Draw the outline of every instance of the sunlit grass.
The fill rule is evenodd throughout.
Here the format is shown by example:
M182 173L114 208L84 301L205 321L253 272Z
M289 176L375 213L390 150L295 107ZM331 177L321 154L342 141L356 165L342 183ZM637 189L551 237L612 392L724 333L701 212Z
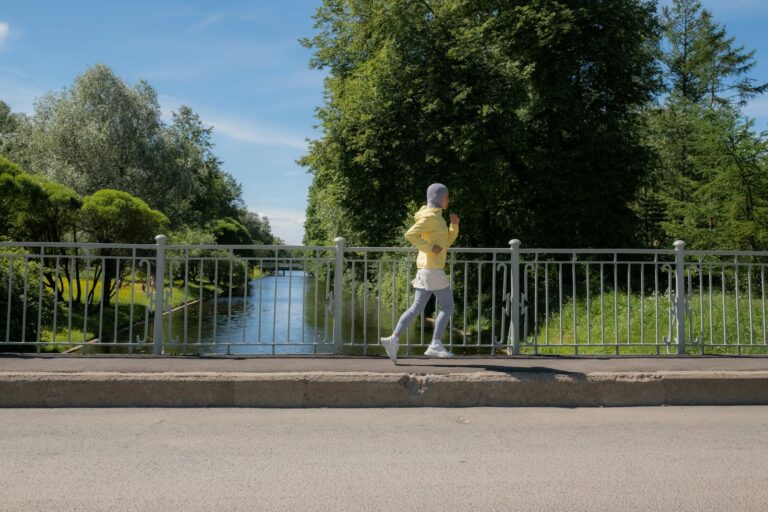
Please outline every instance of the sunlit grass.
M675 324L671 322L670 299L667 295L646 295L642 297L637 293L607 292L602 296L590 297L588 312L586 297L564 298L562 309L557 304L550 304L549 315L544 315L534 328L533 321L533 307L529 306L529 322L526 343L530 345L535 341L539 344L538 354L614 354L618 348L619 353L634 354L677 353L676 337ZM747 294L713 290L712 295L695 293L690 298L686 334L689 344L693 341L703 345L703 353L739 353L737 343L753 345L741 348L741 353L766 353L768 318L765 304L760 296L750 298ZM688 353L702 353L702 345L687 347ZM526 353L535 352L534 347L524 347L521 352ZM541 303L537 308L540 315L545 311ZM559 345L578 345L577 349Z

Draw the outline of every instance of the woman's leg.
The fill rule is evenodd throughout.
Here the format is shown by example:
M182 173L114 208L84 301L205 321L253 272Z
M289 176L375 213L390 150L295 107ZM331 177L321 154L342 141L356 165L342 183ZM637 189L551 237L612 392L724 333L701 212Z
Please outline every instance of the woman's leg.
M454 306L453 292L451 288L448 287L443 289L433 291L437 299L441 306L441 309L436 319L433 336L433 340L437 341L441 340L443 333L451 318Z
M415 288L415 296L414 301L410 307L402 314L394 330L393 335L394 338L399 338L402 333L406 330L411 323L418 315L422 313L430 297L432 292L423 289Z

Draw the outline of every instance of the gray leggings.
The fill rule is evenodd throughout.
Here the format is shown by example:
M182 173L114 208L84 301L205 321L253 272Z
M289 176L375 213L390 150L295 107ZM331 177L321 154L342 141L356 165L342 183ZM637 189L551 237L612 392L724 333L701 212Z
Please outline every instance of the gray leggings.
M436 320L432 339L437 340L441 339L443 333L450 319L454 306L453 293L451 287L447 287L442 289L430 291L424 289L414 288L415 292L415 299L411 306L402 314L394 331L395 335L400 336L416 317L422 313L433 293L442 307L438 315Z

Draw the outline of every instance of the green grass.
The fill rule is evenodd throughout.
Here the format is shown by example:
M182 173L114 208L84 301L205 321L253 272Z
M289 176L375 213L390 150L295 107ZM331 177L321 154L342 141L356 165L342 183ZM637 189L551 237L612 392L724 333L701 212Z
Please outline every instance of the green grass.
M561 310L557 304L551 305L548 318L543 315L537 326L538 354L615 354L619 345L618 353L633 354L677 353L674 336L670 345L666 345L663 338L669 336L670 326L669 312L670 298L664 295L640 297L639 293L606 292L602 297L590 297L588 314L586 297L577 296L575 303L571 298L565 299ZM764 336L764 322L768 327L768 317L761 297L752 296L752 321L751 325L749 297L744 291L738 295L739 313L737 318L737 295L730 291L723 296L722 292L713 290L711 300L706 292L702 298L697 292L689 299L690 317L686 324L688 343L697 338L702 345L687 347L687 353L730 354L768 353ZM533 307L529 306L529 322L527 344L534 342L532 321ZM535 353L534 347L522 345L520 353ZM750 345L750 333L754 346L737 348L737 339L744 345ZM658 338L656 323L657 300L658 304ZM577 345L577 348L559 345ZM543 309L543 305L539 305L539 314ZM694 334L691 337L691 320Z

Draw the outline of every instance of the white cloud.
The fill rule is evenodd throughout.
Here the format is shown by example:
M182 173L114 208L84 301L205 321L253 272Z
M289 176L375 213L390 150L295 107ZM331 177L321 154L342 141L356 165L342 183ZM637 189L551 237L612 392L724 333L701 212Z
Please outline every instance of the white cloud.
M182 100L176 97L167 95L160 94L158 96L158 100L160 104L161 114L162 121L169 122L172 120L172 112L178 111L179 107L185 103Z
M262 8L256 8L246 12L236 11L224 11L210 14L203 16L200 20L189 27L188 30L195 30L202 29L215 24L225 21L230 21L249 22L260 21L264 23L274 23L274 17L270 9Z
M10 26L8 22L4 22L0 21L0 51L2 51L4 47L5 41L7 40L10 33Z
M213 126L216 133L241 142L245 142L270 147L279 147L306 150L308 145L303 136L293 133L287 132L275 127L261 125L253 122L233 118L227 115L208 111L205 107L201 108L194 106L193 110L199 114L204 124ZM171 112L176 110L183 104L190 104L172 96L161 95L159 99L161 105L162 117L166 122L171 121Z
M20 112L30 114L34 113L34 104L37 98L41 97L46 92L36 87L19 84L19 83L0 78L0 99L6 102L14 112Z
M304 150L307 150L307 143L302 137L269 127L261 126L247 122L230 119L222 119L206 119L206 122L214 126L215 130L219 133L227 136L235 140L268 146L287 147Z
M230 14L226 12L222 12L220 13L216 13L206 16L196 23L190 27L191 30L200 29L219 22L221 21Z
M258 211L258 215L268 217L273 234L281 238L289 245L301 245L304 232L305 213L304 211L288 209L268 209Z

